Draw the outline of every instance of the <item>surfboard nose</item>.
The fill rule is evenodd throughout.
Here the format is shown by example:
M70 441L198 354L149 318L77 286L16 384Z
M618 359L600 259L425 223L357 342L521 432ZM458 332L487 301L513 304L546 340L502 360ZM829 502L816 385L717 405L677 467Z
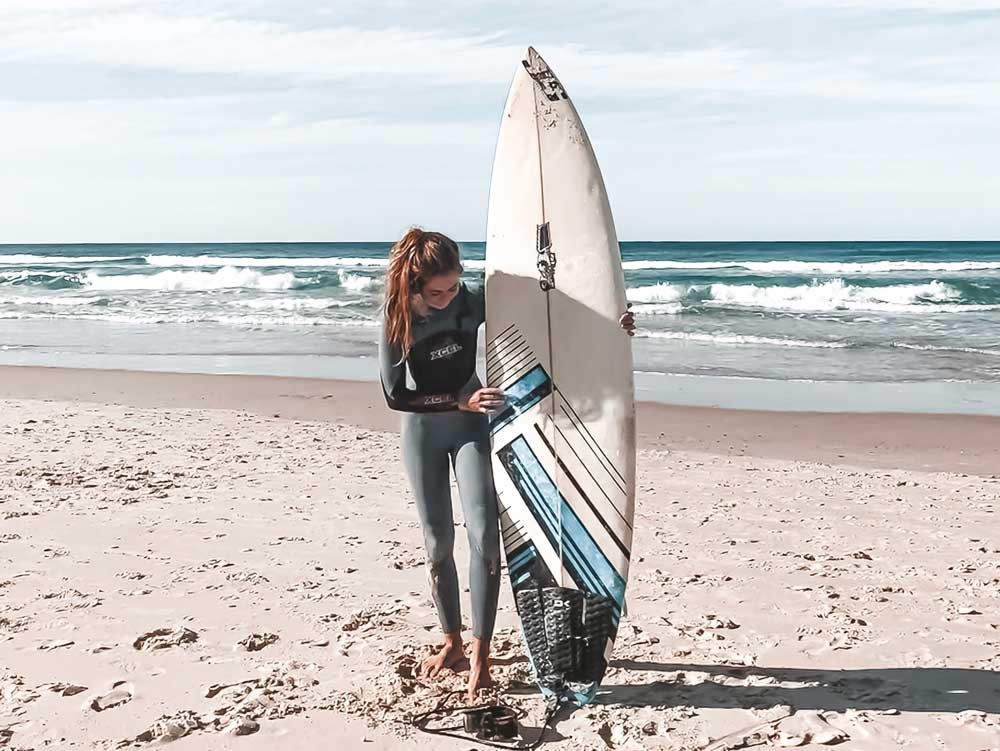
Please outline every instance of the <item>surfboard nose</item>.
M530 45L526 50L523 56L523 60L526 66L536 70L547 69L549 67L545 61L535 48Z

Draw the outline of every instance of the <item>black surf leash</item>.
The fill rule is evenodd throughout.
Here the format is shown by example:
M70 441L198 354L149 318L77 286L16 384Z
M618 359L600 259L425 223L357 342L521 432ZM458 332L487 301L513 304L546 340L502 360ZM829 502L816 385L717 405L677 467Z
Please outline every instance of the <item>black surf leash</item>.
M530 744L519 743L513 740L519 733L516 710L502 704L486 704L469 707L447 707L452 696L464 693L461 689L445 693L435 708L414 716L411 721L414 727L425 733L471 741L486 746L517 751L532 751L542 745L545 734L560 706L559 700L551 701L547 709L545 719L537 738ZM460 713L464 715L462 724L439 727L428 727L429 721ZM508 743L498 739L510 739Z

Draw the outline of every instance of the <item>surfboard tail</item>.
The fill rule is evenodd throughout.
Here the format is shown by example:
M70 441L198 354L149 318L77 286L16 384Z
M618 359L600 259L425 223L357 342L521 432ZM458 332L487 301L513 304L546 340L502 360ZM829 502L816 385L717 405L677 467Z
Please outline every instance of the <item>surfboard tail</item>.
M607 645L613 636L615 603L610 598L573 588L551 586L521 589L515 593L517 608L522 621L524 635L540 687L547 693L581 705L590 701L607 668Z

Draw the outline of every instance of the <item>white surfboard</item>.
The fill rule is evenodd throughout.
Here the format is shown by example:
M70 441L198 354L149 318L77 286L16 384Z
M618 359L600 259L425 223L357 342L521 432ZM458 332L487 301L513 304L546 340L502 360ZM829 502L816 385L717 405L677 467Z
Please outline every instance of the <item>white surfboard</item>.
M487 230L486 273L487 385L505 390L508 404L492 418L493 464L507 564L532 662L544 693L562 695L582 704L593 698L609 658L624 604L632 539L635 466L635 416L631 341L617 323L626 306L620 251L602 176L584 127L562 84L534 49L529 48L518 66L503 113L493 169Z

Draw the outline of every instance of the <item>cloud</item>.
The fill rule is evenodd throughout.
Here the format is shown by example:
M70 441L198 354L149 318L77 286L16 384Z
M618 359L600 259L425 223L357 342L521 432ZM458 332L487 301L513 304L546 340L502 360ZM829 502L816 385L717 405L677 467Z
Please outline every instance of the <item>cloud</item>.
M79 15L88 13L147 8L166 5L169 0L5 0L0 5L0 19L20 16L49 17Z
M454 184L468 176L470 163L475 163L481 180L488 176L488 147L495 134L495 124L446 119L429 124L415 120L380 120L367 117L300 117L280 107L288 101L246 96L71 102L25 102L6 105L0 143L0 184L7 178L12 186L29 179L137 180L168 179L198 181L228 179L291 180L324 176L328 181L347 180L363 186L387 180L427 183L438 173Z
M799 7L804 5L811 6L863 10L870 13L880 13L888 11L924 11L943 14L949 14L979 11L1000 11L1000 0L794 0L794 4Z
M49 60L74 61L141 69L157 69L183 73L211 73L268 76L298 76L323 80L343 80L363 76L428 77L442 83L493 81L505 78L520 49L489 44L485 37L450 37L402 30L337 27L304 30L274 22L230 19L196 15L180 16L142 12L120 12L84 17L47 18L34 16L7 24L0 56L7 61Z
M705 0L645 0L612 7L594 0L554 0L543 7L526 0L424 3L413 0L281 0L0 0L0 208L5 240L388 238L413 221L440 227L465 238L480 238L499 110L523 45L534 42L558 72L583 114L605 173L623 237L795 235L877 232L903 233L966 222L970 233L995 233L997 193L1000 59L995 45L1000 19L984 12L999 3L920 0ZM844 209L815 224L831 201Z
M784 147L776 146L771 147L725 152L711 156L711 160L718 162L742 162L747 161L751 162L787 159L793 159L809 155L808 149L797 147Z
M9 62L56 61L185 74L213 74L299 82L369 82L375 86L391 81L443 86L503 86L523 48L489 35L456 36L394 28L363 28L342 26L302 29L283 23L200 15L175 15L127 10L78 16L25 16L0 26L0 59ZM993 92L994 82L966 66L953 70L953 81L910 81L888 73L871 58L816 59L792 55L777 57L769 51L719 44L691 49L610 51L582 44L544 46L543 52L572 89L575 81L593 93L663 95L674 93L742 96L757 94L880 103L888 101L931 106L1000 106Z

